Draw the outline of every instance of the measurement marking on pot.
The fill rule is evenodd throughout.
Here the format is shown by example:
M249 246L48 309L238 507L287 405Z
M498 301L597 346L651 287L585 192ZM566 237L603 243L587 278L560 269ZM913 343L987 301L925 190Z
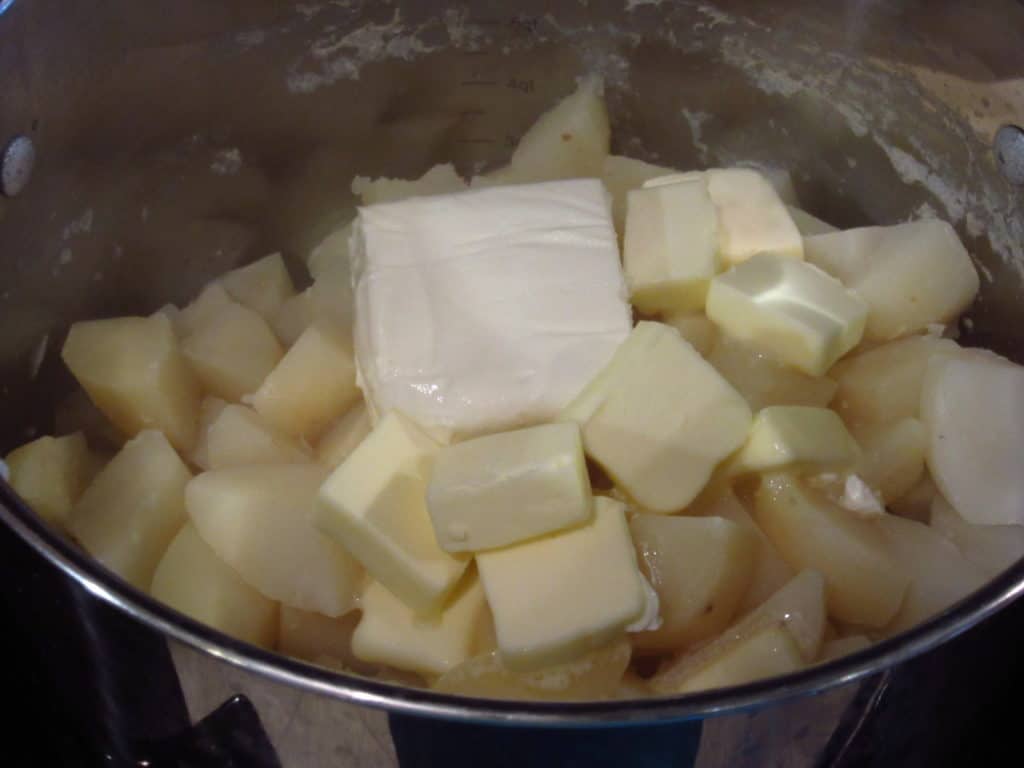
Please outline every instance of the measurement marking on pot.
M460 83L460 85L465 86L479 86L490 87L497 86L499 82L492 80L465 80Z

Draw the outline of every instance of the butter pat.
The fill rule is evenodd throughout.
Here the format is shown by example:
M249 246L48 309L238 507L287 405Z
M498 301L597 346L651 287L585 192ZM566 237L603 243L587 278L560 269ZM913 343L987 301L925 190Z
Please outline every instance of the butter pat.
M719 269L717 213L708 192L708 186L703 178L629 191L623 258L626 277L634 306L645 312L674 312L697 311L703 309L709 283Z
M425 500L428 473L440 446L398 412L390 412L383 417L373 431L330 476L320 489L315 525L343 546L380 582L415 611L427 613L438 609L465 570L468 561L454 558L439 547L432 527Z
M355 346L362 386L373 414L398 409L431 433L469 436L551 420L604 365L631 330L631 319L607 194L596 178L528 185L488 188L361 207L352 242L356 305Z
M809 264L773 254L760 254L716 277L711 283L706 308L709 318L728 334L812 376L821 376L837 360L856 345L863 335L868 311L865 302L823 271Z
M747 168L730 168L671 175L650 180L643 185L649 188L702 178L706 180L709 195L716 209L718 226L718 246L721 257L728 263L737 264L758 253L771 252L797 259L803 259L803 239L785 204L769 180L760 172Z
M647 601L625 516L625 505L604 497L594 498L594 521L570 531L503 549L480 553L476 557L480 576L494 619L499 649L507 668L525 670L563 663L614 640L644 613Z
M832 468L854 463L858 455L857 444L837 414L829 409L800 406L773 406L761 410L755 417L746 444L729 463L730 473L734 475L793 468L800 469L809 467Z
M717 464L743 444L753 415L744 399L674 329L660 323L640 322L609 364L565 410L560 418L580 423L585 451L606 470L617 484L645 510L667 513L678 511L690 503L705 486Z
M438 676L466 661L474 654L480 628L487 619L487 606L482 587L474 574L458 587L438 616L421 617L377 581L371 581L363 593L360 604L362 616L352 638L352 652L361 661L389 666L429 676Z
M435 463L427 497L429 510L440 547L449 552L472 551L502 547L583 523L591 517L592 498L579 430L575 423L559 423L540 426L482 437L441 449Z

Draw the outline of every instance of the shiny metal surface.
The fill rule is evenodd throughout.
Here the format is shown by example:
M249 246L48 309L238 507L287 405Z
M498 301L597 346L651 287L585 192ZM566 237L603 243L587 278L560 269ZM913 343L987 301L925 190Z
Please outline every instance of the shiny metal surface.
M11 139L0 154L0 193L9 197L14 197L21 193L28 184L35 164L36 156L35 146L30 138L22 134Z
M32 184L16 200L0 200L0 260L7 278L0 292L0 449L51 429L53 406L72 386L55 353L70 321L154 309L167 301L183 301L212 276L271 250L283 250L298 277L307 249L352 210L347 181L355 174L407 176L449 159L465 174L501 161L516 136L585 71L604 74L617 151L681 167L748 161L792 169L797 192L810 211L842 226L899 221L928 209L953 220L986 275L967 338L1022 360L1019 314L1024 287L1022 191L1003 180L990 152L996 127L1024 115L1023 7L1009 0L971 9L955 3L694 2L542 2L461 4L332 2L286 7L270 0L209 0L93 3L37 0L15 5L0 21L0 131L37 122L38 166ZM712 693L654 700L565 705L474 701L392 686L288 660L228 639L171 611L113 577L36 520L2 485L0 520L91 593L195 652L226 676L240 670L317 697L407 714L543 726L571 723L647 723L743 712L845 686L933 648L1000 609L1024 593L1023 563L929 623L856 655L773 681ZM28 364L43 335L51 341L37 376ZM231 174L216 171L225 151L243 160Z
M995 136L994 150L999 168L1004 177L1013 184L1024 185L1024 129L1016 125L1005 125L1000 128Z

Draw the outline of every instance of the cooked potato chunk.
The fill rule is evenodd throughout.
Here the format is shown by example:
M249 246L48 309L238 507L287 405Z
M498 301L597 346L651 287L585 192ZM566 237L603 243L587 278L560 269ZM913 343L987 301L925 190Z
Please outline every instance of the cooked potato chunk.
M178 315L175 325L178 335L182 338L187 337L201 328L208 325L213 316L234 302L219 280L215 280L207 284L197 297L192 302L182 309Z
M253 410L244 406L230 404L222 409L199 442L205 444L205 456L208 469L219 469L236 466L271 464L305 463L311 460L311 456L294 438L270 426Z
M198 437L194 447L188 458L195 466L205 470L210 468L208 450L208 434L209 428L214 422L228 403L220 398L206 397L200 402L197 431Z
M291 346L312 323L315 315L312 287L291 297L284 301L274 316L271 326L278 339L286 346Z
M275 253L267 256L251 264L239 268L225 274L221 279L224 288L233 299L260 314L267 322L271 322L282 304L296 293L280 253Z
M923 475L927 442L927 434L923 424L917 418L907 418L887 425L879 425L859 430L855 433L862 451L856 472L868 485L878 490L886 504L896 501L911 490L920 480Z
M364 401L359 401L344 414L325 432L316 445L316 456L318 461L328 468L333 469L340 465L371 432L372 426L368 409Z
M1024 525L974 525L963 519L941 495L935 495L931 509L929 525L955 545L965 557L984 572L987 578L993 578L1024 556Z
M610 155L605 158L601 175L601 180L612 196L612 211L615 228L621 241L624 235L627 210L627 197L629 191L640 188L645 181L674 173L673 169L618 155Z
M91 479L97 467L81 432L63 437L42 437L18 448L6 456L10 485L40 517L52 524L64 525L73 506Z

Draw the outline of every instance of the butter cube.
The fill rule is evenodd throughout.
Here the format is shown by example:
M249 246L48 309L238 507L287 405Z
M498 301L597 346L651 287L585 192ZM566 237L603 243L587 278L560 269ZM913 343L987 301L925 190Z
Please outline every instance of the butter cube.
M863 334L868 310L864 302L823 271L809 264L773 254L760 254L713 279L707 298L707 315L726 333L757 348L772 354L778 359L812 376L822 375L841 357L859 342Z
M355 365L351 350L343 339L328 329L315 325L308 327L253 394L245 399L271 425L291 435L314 438L333 420L342 414L359 397L355 382Z
M441 549L451 552L474 551L502 547L583 523L592 516L592 498L579 430L575 423L558 423L481 437L441 449L435 462L426 500Z
M743 444L753 416L746 402L673 328L654 322L640 322L608 365L563 412L561 419L579 422L585 451L608 472L618 486L647 511L672 513L688 505L705 486L717 464Z
M365 662L382 664L428 676L441 675L469 659L475 652L480 629L487 618L487 603L478 578L472 573L456 589L437 616L422 617L378 582L370 581L361 598L362 616L352 638L352 649L356 657Z
M321 530L348 549L372 576L418 613L428 613L439 608L466 568L468 560L454 558L438 546L426 504L427 476L440 447L407 418L395 411L385 414L373 431L330 476L320 490L316 523Z
M643 312L678 311L697 311L703 309L710 279L719 271L717 214L708 192L708 186L703 178L631 191L628 196L628 207L623 255L625 272L634 305Z
M595 497L594 519L582 527L510 547L476 554L476 560L487 599L493 613L499 650L508 669L527 670L567 662L624 634L626 627L644 613L646 605L645 591L626 520L624 504L604 497Z
M829 409L799 406L773 406L761 410L755 417L746 444L729 463L730 474L736 475L777 470L816 468L825 469L852 465L858 456L858 445L837 414Z
M758 253L770 252L796 259L803 259L803 239L785 204L772 184L761 172L747 168L729 168L679 174L653 179L643 185L648 188L701 178L706 179L709 194L717 212L719 253L727 263L737 264Z
M627 201L629 192L639 188L648 180L673 173L672 169L655 165L633 158L616 155L610 155L605 158L601 175L601 179L612 198L612 210L615 228L620 237L624 237L627 214Z
M5 460L9 470L9 481L11 486L40 517L48 522L60 525L64 524L73 506L91 479L95 465L82 432L62 437L42 437L20 447L8 454Z

